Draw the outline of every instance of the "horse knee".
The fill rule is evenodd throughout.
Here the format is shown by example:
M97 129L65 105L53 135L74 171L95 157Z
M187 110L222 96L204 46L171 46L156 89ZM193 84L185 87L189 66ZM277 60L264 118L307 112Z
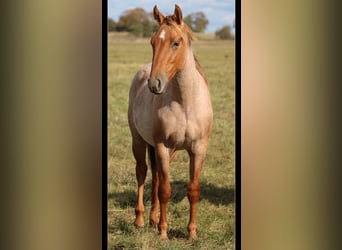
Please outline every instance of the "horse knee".
M188 187L188 194L187 192L188 199L191 203L198 202L200 194L200 188L199 184L195 185L196 184L189 184Z
M169 198L170 200L171 194L171 188L169 187L165 188L161 187L159 187L158 192L158 197L160 202L163 203L168 202Z

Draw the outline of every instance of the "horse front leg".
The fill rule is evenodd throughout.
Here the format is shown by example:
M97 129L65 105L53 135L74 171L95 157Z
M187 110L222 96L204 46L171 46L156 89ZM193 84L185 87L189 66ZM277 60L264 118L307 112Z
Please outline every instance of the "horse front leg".
M197 207L200 195L200 172L205 156L205 154L195 154L191 152L189 152L190 160L190 179L187 190L188 192L188 198L190 205L190 216L189 223L187 228L189 235L189 240L195 240L197 237L197 226L196 219Z
M160 204L160 218L158 226L158 229L160 233L160 239L164 240L168 239L167 234L167 229L168 227L167 222L167 218L166 214L167 204L171 196L171 188L169 180L169 165L170 153L168 149L162 144L157 144L156 149L156 164L159 182L158 192L158 196Z

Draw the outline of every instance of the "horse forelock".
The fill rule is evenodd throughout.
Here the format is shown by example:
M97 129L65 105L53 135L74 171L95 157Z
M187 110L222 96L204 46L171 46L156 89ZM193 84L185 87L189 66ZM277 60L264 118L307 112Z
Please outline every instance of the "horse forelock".
M190 47L192 41L196 41L197 39L196 37L188 26L183 22L182 21L181 25L177 24L177 23L173 15L171 16L166 16L164 19L162 24L161 25L165 24L172 27L182 38L187 40Z

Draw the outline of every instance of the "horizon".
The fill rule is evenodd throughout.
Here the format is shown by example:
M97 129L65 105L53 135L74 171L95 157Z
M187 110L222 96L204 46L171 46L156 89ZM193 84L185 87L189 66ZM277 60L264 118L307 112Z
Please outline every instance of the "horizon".
M180 1L169 1L163 0L156 4L155 1L147 0L140 0L136 1L130 0L122 1L112 0L108 0L108 18L112 19L116 22L118 21L123 12L129 9L133 9L138 7L142 8L147 12L152 12L154 5L157 5L159 10L164 14L168 15L173 13L175 4L179 5L181 7L184 17L191 13L200 12L204 13L209 22L204 33L213 33L221 28L226 25L231 26L232 32L235 35L235 28L233 27L233 23L235 19L235 1L231 0L214 0L209 2L202 0L196 1L195 6L187 1L184 0ZM150 5L150 8L145 6Z

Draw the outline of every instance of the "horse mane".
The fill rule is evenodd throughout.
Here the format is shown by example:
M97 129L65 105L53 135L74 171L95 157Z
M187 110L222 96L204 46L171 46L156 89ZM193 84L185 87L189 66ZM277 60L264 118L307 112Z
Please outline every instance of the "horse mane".
M174 18L173 14L172 16L166 16L163 21L163 25L164 24L171 26L184 38L184 33L186 34L187 42L188 40L188 45L191 46L191 42L193 41L197 41L197 39L196 37L188 26L183 22L182 23L182 29L183 27L184 31L181 30L179 26L174 19ZM206 76L198 60L194 54L194 58L197 71L198 71L205 81L205 82L208 86L208 81Z
M198 71L205 81L205 82L208 86L208 81L206 75L205 75L203 70L198 60L194 54L194 56L195 62L197 71Z

